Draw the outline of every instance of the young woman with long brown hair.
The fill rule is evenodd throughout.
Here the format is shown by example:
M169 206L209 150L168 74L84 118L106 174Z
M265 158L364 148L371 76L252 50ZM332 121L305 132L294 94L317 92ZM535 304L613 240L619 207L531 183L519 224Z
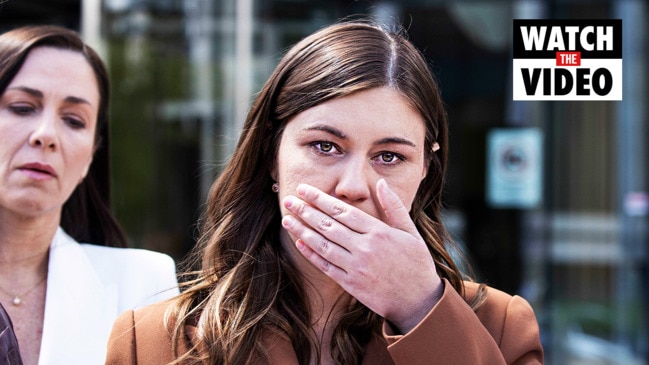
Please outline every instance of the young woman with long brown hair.
M107 363L112 364L468 364L530 364L544 361L537 323L530 305L523 299L466 280L445 248L450 242L441 219L441 202L448 148L446 117L439 90L424 58L401 32L392 32L370 22L345 22L326 27L298 43L284 56L254 102L231 160L211 188L194 257L196 269L184 292L176 300L123 314L113 327Z

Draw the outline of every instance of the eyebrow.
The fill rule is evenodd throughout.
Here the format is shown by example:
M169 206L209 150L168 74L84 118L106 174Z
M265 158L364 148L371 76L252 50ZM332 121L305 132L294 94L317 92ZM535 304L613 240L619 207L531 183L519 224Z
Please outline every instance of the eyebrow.
M341 131L337 129L330 126L324 125L317 125L310 127L304 129L306 130L312 130L323 131L344 140L348 139L347 135ZM399 137L389 137L378 140L374 145L393 144L399 144L411 146L416 148L416 144L408 139Z
M327 133L331 134L339 138L344 140L348 138L343 132L337 129L330 126L324 125L317 125L310 127L304 129L306 130L312 130L323 131Z
M39 90L23 86L12 87L6 90L18 90L26 93L35 97L42 98L44 97L44 94ZM73 96L67 96L64 100L69 103L76 104L86 104L92 106L91 102L85 99L79 97Z
M375 145L388 144L401 144L416 147L415 143L405 138L397 137L389 137L380 140L375 143Z

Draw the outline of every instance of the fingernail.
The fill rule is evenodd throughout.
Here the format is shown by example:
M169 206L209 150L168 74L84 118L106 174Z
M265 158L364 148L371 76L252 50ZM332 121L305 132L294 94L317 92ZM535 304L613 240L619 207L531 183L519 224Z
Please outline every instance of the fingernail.
M304 197L307 191L307 187L303 184L301 184L296 188L297 194L303 197Z
M387 191L388 188L387 185L386 181L382 178L380 178L377 183L377 186L378 188L384 190L382 191Z
M297 239L295 243L296 247L300 250L302 250L305 246L304 242L300 239Z
M294 197L289 195L284 198L284 205L286 208L290 208L294 205L295 201L295 199Z
M293 226L295 222L295 220L292 216L288 215L282 218L282 224L284 228L289 228Z

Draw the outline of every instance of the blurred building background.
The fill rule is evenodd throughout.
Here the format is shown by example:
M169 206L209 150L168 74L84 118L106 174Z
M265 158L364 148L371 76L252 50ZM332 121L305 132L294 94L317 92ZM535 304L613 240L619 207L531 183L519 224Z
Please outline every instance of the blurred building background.
M446 223L471 259L479 279L501 289L524 296L533 304L539 320L548 364L649 364L648 309L649 278L647 258L649 215L648 149L649 135L645 105L648 100L648 6L644 0L596 1L574 0L465 1L424 0L376 1L358 0L0 0L0 32L22 24L51 23L78 30L106 59L113 80L112 123L113 205L134 246L166 252L180 261L194 243L196 222L207 189L232 150L254 92L258 91L288 46L321 27L353 14L365 14L405 25L413 42L424 52L440 82L449 113L451 150L446 199ZM623 19L624 99L620 102L512 102L512 22L514 18L595 19Z

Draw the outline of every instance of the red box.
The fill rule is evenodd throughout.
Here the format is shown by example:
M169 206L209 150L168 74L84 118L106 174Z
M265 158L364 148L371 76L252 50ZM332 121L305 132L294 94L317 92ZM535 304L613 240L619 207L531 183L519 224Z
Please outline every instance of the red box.
M556 52L556 66L580 66L581 62L581 52Z

